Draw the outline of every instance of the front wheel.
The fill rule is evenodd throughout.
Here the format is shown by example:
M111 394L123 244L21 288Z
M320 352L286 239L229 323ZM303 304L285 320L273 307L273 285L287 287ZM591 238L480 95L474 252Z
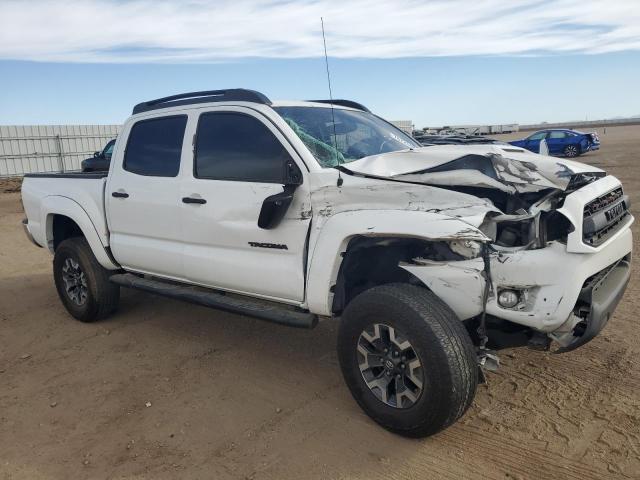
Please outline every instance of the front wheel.
M474 398L478 380L478 370L474 346L462 323L447 305L425 288L406 284L388 284L367 290L352 300L344 311L338 338L338 354L343 375L354 398L365 412L374 420L388 430L408 437L423 437L431 435L451 425L465 413Z
M69 313L78 320L85 322L91 322L105 317L116 309L119 301L119 286L114 284L109 281L110 272L98 263L86 239L79 237L74 237L64 240L56 249L53 264L54 279L59 297Z

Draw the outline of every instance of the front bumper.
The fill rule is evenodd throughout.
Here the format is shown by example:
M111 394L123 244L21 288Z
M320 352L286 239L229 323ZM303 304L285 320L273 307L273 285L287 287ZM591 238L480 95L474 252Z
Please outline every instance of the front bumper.
M630 257L632 249L632 236L630 228L626 228L608 242L607 247L590 253L568 253L564 244L553 242L547 248L509 253L500 253L493 256L491 262L491 273L494 293L505 288L523 291L523 300L516 308L508 309L499 306L495 294L489 297L487 304L487 313L544 332L553 332L562 326L572 314L586 281L626 257Z
M546 248L505 253L492 253L490 260L492 287L486 306L486 313L545 333L551 333L561 328L573 314L587 280L625 259L629 259L632 249L632 236L630 228L626 228L607 242L607 246L591 253L571 253L563 243L551 242ZM448 262L434 262L426 260L420 263L404 264L399 265L415 276L452 308L462 321L482 314L485 283L483 274L484 264L481 258L469 260ZM497 292L503 289L514 289L522 292L522 300L515 308L504 308L497 302ZM600 317L599 311L611 314L618 302L605 302L595 295L598 305L593 308L593 315ZM618 300L624 291L626 284L615 290L619 292ZM607 276L607 288L602 291L612 288L609 284L614 277Z

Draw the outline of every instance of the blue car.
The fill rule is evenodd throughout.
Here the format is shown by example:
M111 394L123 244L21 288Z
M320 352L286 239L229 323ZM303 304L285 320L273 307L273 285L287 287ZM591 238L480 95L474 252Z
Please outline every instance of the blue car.
M549 155L571 157L576 157L589 151L600 149L600 142L597 133L585 133L577 131L565 129L550 129L538 131L523 139L509 142L512 145L524 148L535 153L540 153L540 140L545 139L548 147Z

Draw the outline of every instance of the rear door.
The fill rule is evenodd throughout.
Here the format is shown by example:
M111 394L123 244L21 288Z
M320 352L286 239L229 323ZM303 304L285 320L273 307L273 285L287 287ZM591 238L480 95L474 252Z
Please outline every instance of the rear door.
M181 157L184 149L190 154L190 145L185 145L184 138L188 115L172 115L139 120L128 126L129 131L123 132L122 139L127 141L125 146L119 142L106 189L107 216L110 233L110 247L115 258L122 266L132 270L175 278L183 277L183 261L180 183Z
M197 122L194 140L193 168L183 179L181 196L189 202L182 205L184 228L184 262L186 279L191 282L221 289L252 294L297 303L304 299L306 244L310 223L310 201L308 182L304 182L304 165L293 148L279 130L265 117L251 109L240 107L219 107L201 114ZM259 228L258 221L266 198L284 192L288 169L295 170L303 184L296 186L287 186L293 193L293 199L281 221L274 228Z

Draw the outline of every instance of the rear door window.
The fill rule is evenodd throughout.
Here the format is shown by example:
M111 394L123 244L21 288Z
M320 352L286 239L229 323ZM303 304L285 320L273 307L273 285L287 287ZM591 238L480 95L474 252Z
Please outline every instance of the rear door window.
M196 137L194 176L200 178L252 182L275 183L283 183L286 162L292 158L282 144L264 123L249 115L235 112L213 112L200 115Z
M134 124L130 132L125 155L123 168L127 171L140 175L163 177L174 177L178 175L182 148L187 119L187 115L181 115L142 120Z
M564 132L551 132L549 136L550 139L562 139L566 138L566 133Z

